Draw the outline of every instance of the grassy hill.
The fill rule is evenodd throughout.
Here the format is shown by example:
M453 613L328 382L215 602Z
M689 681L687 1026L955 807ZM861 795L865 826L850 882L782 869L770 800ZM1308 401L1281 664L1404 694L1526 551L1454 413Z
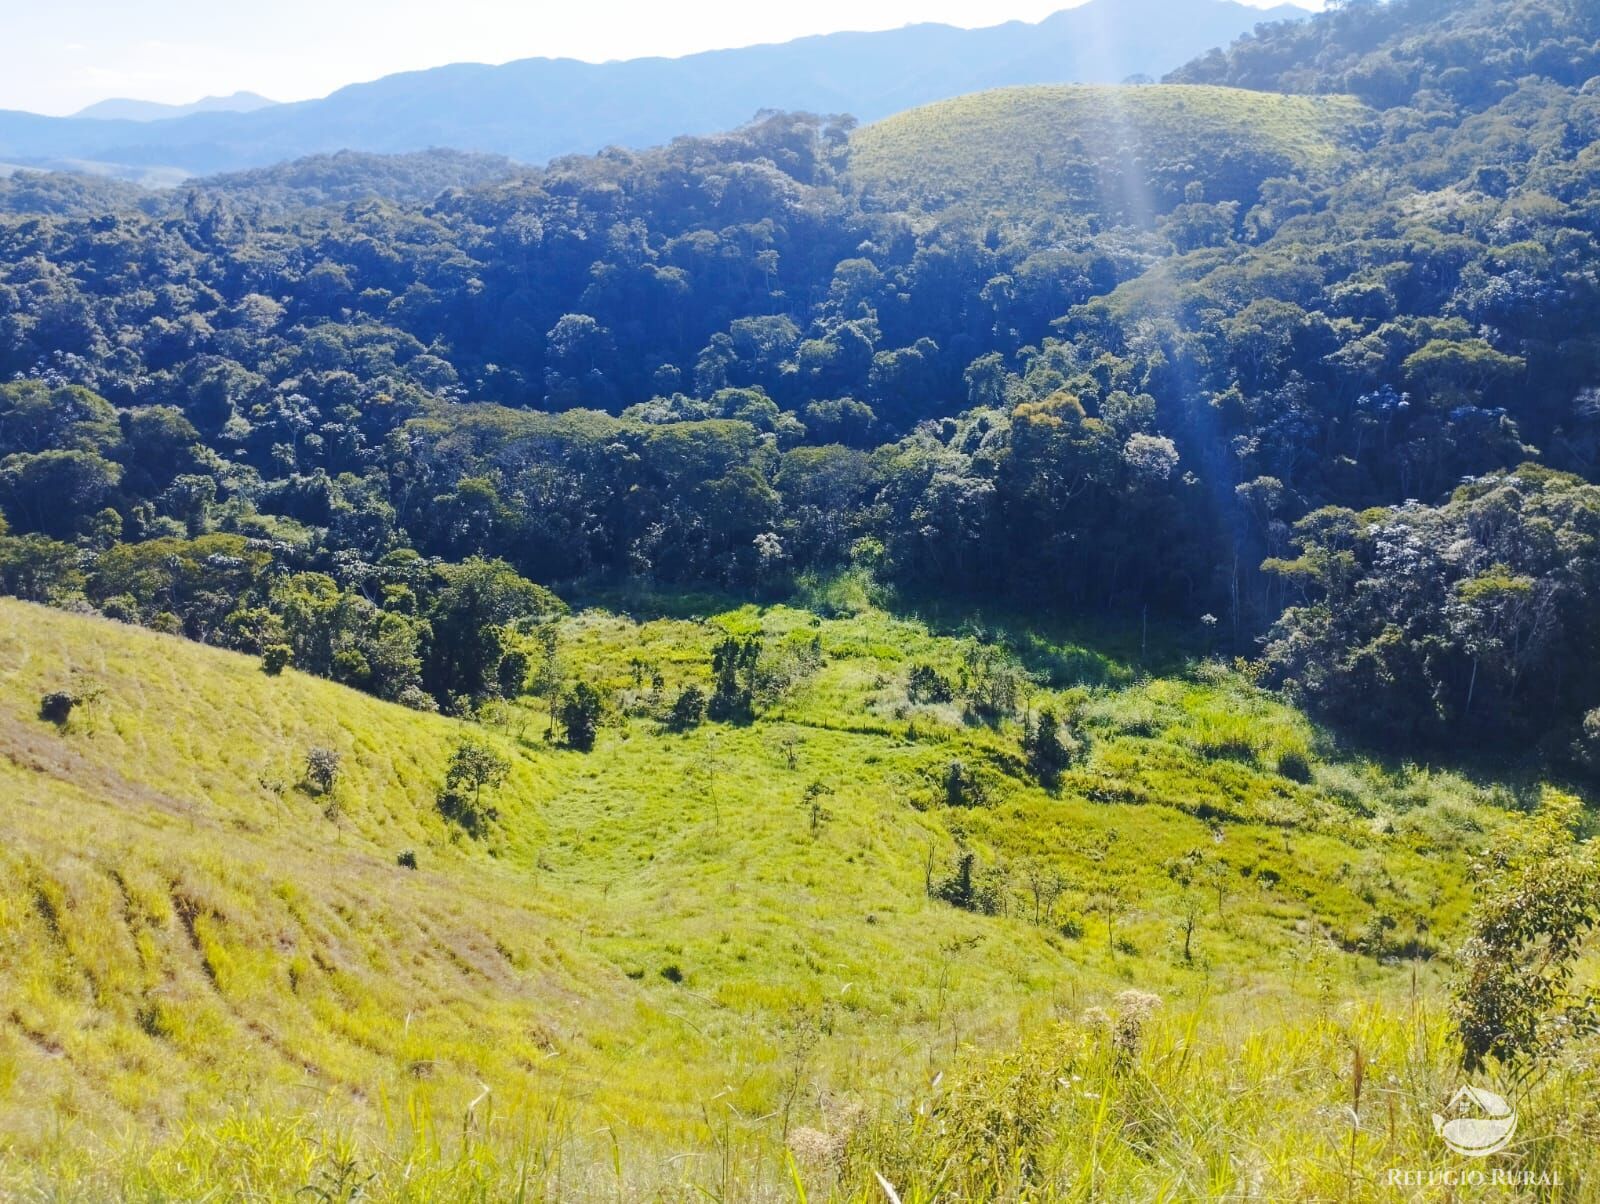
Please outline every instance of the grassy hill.
M871 205L974 216L1040 217L1062 210L1109 221L1145 224L1185 201L1189 184L1202 184L1201 201L1252 201L1264 179L1332 167L1354 146L1359 128L1371 113L1347 98L1286 96L1217 87L1164 86L1045 86L996 89L920 107L858 130L852 141L851 178Z
M1348 1060L1348 1033L1369 1031L1375 1068L1412 1068L1433 1088L1448 1089L1434 954L1454 939L1469 901L1465 856L1513 822L1519 795L1417 767L1394 768L1342 754L1298 714L1213 663L1157 674L1049 632L991 629L985 639L865 608L830 619L788 607L641 619L590 609L562 623L563 663L610 693L612 715L590 755L548 744L540 705L502 707L483 727L406 710L292 671L271 678L253 660L106 621L0 601L0 1196L286 1199L308 1186L330 1199L532 1198L793 1198L785 1141L812 1193L849 1192L865 1164L840 1162L847 1133L881 1166L944 1135L893 1129L945 1071L971 1075L976 1051L1047 1041L1091 1007L1124 1008L1130 987L1165 1000L1152 1053L1170 1077L1178 1049L1196 1050L1191 1107L1239 1122L1148 1161L1118 1128L1103 1156L1111 1194L1198 1193L1291 1171L1292 1117L1336 1106L1349 1085L1313 1072ZM1016 723L968 723L955 703L912 704L905 683L914 662L954 676L982 648L1003 648L1033 675L1030 704L1070 715L1083 749L1052 793L1022 768ZM669 732L649 712L686 682L707 682L714 638L760 633L777 685L754 723ZM472 839L434 806L452 745L471 727L511 761L491 832ZM976 914L929 896L968 849L1002 914ZM1294 1095L1294 1108L1222 1106L1245 1068ZM334 789L318 794L302 779L311 748L342 754ZM63 688L91 697L61 726L39 717L41 696ZM958 758L983 796L949 807L943 783ZM1426 1132L1427 1092L1400 1101L1407 1133ZM1278 1152L1279 1162L1226 1168L1245 1147ZM1185 888L1169 868L1189 853L1197 875Z

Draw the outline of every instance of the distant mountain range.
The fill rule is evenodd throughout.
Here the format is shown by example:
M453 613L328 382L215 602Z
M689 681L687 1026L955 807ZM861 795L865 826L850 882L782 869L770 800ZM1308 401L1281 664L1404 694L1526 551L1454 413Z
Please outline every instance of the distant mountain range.
M1303 17L1305 9L1289 5L1263 10L1228 0L1092 0L1034 23L1015 22L974 30L925 23L885 32L828 34L784 43L702 53L675 59L651 58L595 64L566 59L532 58L497 66L460 64L400 74L344 88L325 98L240 112L206 111L151 120L111 110L64 119L0 111L0 162L103 172L149 183L254 167L337 150L396 153L436 147L500 154L531 164L614 145L641 147L738 126L763 108L850 114L868 122L928 102L997 86L1061 82L1118 82L1136 76L1156 77L1266 21Z
M73 116L80 119L115 120L146 122L170 119L208 112L252 112L275 105L277 102L253 92L240 91L228 96L211 96L192 103L179 105L122 98L104 100L85 108Z

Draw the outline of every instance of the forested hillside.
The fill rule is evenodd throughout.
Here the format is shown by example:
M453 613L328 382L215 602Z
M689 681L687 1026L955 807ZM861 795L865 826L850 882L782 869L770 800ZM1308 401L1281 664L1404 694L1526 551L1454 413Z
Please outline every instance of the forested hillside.
M419 199L434 181L505 170L491 160L339 158L207 183L153 210L106 191L61 195L28 180L0 231L0 452L6 588L32 598L71 600L240 649L277 643L285 569L312 574L372 613L303 663L395 698L417 686L450 705L425 619L443 566L483 555L546 587L628 580L773 592L806 575L856 568L900 588L1165 619L1232 653L1257 654L1306 700L1387 740L1543 741L1542 754L1576 768L1596 756L1593 675L1556 671L1597 651L1595 490L1600 458L1591 177L1600 101L1573 79L1580 14L1487 91L1427 89L1415 108L1174 86L996 92L852 132L849 120L775 114L730 134L639 153L617 151ZM1434 41L1486 13L1537 31L1549 5L1508 0L1442 20L1428 4L1408 1L1269 28L1219 61L1248 83L1244 61L1361 35L1434 63ZM1438 565L1436 594L1412 608L1390 533L1405 530ZM402 634L398 670L373 668L371 624ZM1502 519L1434 539L1488 497ZM1209 59L1186 74L1234 78ZM334 668L347 643L366 667Z
M852 117L769 111L728 133L523 167L490 155L337 153L195 182L172 194L36 172L0 180L0 594L0 1198L55 1199L995 1200L1252 1198L1394 1200L1393 1168L1447 1166L1438 1130L1469 1079L1516 1099L1508 1200L1589 1200L1600 1180L1593 933L1600 924L1600 672L1600 35L1589 7L1550 0L1390 0L1269 27L1159 84L982 91L861 127Z
M1584 0L1535 0L1509 5L1499 0L1408 0L1399 4L1373 0L1346 0L1311 22L1273 22L1183 67L1169 77L1173 82L1208 83L1304 94L1349 93L1378 108L1444 114L1488 108L1515 92L1526 77L1541 76L1565 87L1581 89L1600 72L1600 14Z

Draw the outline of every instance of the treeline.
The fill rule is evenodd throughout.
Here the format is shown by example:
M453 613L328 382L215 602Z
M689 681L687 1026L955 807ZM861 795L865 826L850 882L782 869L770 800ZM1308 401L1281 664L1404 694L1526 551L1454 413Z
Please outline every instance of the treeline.
M1218 84L1283 92L1351 94L1380 109L1446 110L1487 108L1515 91L1523 79L1536 75L1576 89L1600 74L1600 12L1582 0L1341 0L1311 20L1273 23L1172 73L1171 82Z
M1343 150L1193 163L1180 136L1144 140L1148 160L1109 166L1094 148L1057 147L1046 166L1074 184L987 210L863 189L851 172L850 120L770 113L739 132L642 153L611 151L416 200L319 201L503 168L480 159L389 166L340 157L188 191L157 212L77 193L67 215L0 217L0 443L1 574L12 593L68 600L245 648L291 641L284 578L320 573L356 616L334 641L293 651L296 660L389 697L473 694L497 671L439 651L450 566L499 560L496 571L558 590L596 578L780 592L799 575L851 567L904 587L1033 606L1168 616L1247 656L1268 631L1267 663L1315 705L1398 741L1511 738L1539 729L1571 748L1600 689L1576 669L1540 690L1528 681L1591 655L1594 626L1586 482L1600 477L1600 283L1595 277L1600 96L1574 82L1592 17L1548 0L1484 0L1442 17L1430 0L1399 0L1267 30L1188 76L1335 89L1344 45L1428 64L1417 90L1393 101ZM1529 515L1529 540L1555 522L1561 555L1517 555L1471 509L1480 497ZM1480 36L1503 85L1451 99L1440 89L1461 31ZM196 568L177 605L119 583L118 563L163 555ZM1410 590L1386 532L1431 545L1444 594ZM1281 60L1325 75L1257 81L1241 64ZM1208 122L1205 93L1183 93L1163 120ZM1540 604L1531 634L1513 603L1526 583ZM248 637L235 609L270 611ZM1131 171L1152 186L1130 207Z
M1266 569L1283 582L1291 602L1265 644L1267 669L1292 692L1350 730L1402 745L1479 740L1491 746L1515 739L1540 747L1549 760L1600 770L1600 722L1593 666L1600 662L1600 488L1532 464L1464 485L1440 508L1414 504L1362 513L1336 508L1318 510L1295 525L1296 557L1267 561Z

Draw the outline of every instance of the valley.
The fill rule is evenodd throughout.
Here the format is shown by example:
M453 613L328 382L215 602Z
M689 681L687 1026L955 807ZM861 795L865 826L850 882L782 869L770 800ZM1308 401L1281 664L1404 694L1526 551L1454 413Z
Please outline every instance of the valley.
M317 101L137 121L0 116L0 158L40 162L0 176L0 1201L602 1201L921 1204L1003 1201L1600 1199L1600 272L1600 14L1576 0L1350 0L1312 16L1142 0L973 30L941 25L595 66L550 59L391 76ZM845 99L813 106L774 64Z
M346 1147L392 1192L412 1173L452 1186L529 1173L550 1193L600 1191L615 1143L627 1192L708 1181L673 1156L725 1140L739 1194L783 1181L783 1130L861 1120L970 1063L976 1050L1038 1035L1131 989L1157 994L1200 1044L1258 1039L1359 998L1379 1016L1434 988L1441 945L1458 934L1468 899L1465 860L1516 820L1517 795L1436 770L1396 769L1337 750L1306 720L1220 665L1145 677L1130 663L1026 631L984 645L870 608L828 619L788 606L642 621L591 609L559 623L561 653L619 700L589 754L546 740L548 715L534 703L505 707L480 729L509 765L488 831L475 838L444 817L436 801L452 746L477 725L420 715L296 673L268 677L256 661L106 622L3 603L6 827L7 1096L35 1103L8 1137L5 1183L26 1191L27 1165L93 1196L120 1177L179 1198L212 1181L270 1193L313 1183ZM1017 724L963 722L960 702L912 704L905 695L908 667L925 664L955 679L975 647L1015 647L1035 665L1028 706L1069 712L1084 749L1052 790L1022 768ZM710 649L719 632L759 636L774 656L804 662L752 721L669 729L660 700L695 682L711 692ZM995 902L967 909L932 896L966 850ZM92 697L58 727L38 717L39 697L65 685ZM338 752L337 780L323 793L304 778L309 751ZM947 778L952 762L969 767L975 798L951 806ZM825 818L813 825L804 794L822 783ZM110 1135L132 1122L149 1136L123 1147Z

